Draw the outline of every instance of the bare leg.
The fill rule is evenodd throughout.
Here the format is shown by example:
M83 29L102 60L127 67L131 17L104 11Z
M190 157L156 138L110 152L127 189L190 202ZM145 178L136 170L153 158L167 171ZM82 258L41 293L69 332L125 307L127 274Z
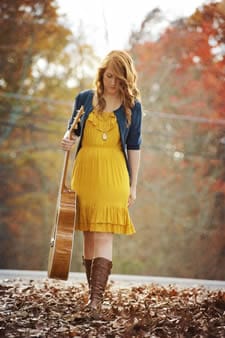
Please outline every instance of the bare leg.
M113 234L111 233L107 233L95 232L94 235L94 257L103 257L111 261L112 261L112 250L113 238Z
M92 259L98 257L103 257L111 261L112 261L112 252L113 238L113 234L111 233L95 232L84 232L84 255L85 259Z
M83 247L84 255L85 259L93 259L94 257L94 238L93 234L95 233L86 231L84 232L83 233Z

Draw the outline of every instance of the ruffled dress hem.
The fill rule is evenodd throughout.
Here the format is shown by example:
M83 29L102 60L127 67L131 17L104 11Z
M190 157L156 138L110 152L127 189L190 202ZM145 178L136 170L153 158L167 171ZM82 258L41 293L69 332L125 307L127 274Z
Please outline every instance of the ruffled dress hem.
M82 224L76 225L75 230L81 231L100 232L105 232L109 233L120 234L131 235L136 233L136 232L133 226L125 227L127 226L116 224L112 224L100 223L98 224L94 223L92 224Z
M75 228L76 230L85 231L109 232L120 234L133 234L136 232L133 224L129 216L128 212L126 208L118 208L109 206L105 206L101 208L94 206L90 207L89 205L81 207L79 201L77 201L77 220Z

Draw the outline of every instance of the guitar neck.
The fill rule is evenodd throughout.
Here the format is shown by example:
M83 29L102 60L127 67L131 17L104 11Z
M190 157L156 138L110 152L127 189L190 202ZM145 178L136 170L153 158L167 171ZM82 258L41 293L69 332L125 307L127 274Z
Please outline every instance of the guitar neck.
M61 193L67 190L71 190L66 186L66 180L68 164L69 161L70 151L66 151L64 158L62 173L61 179L59 192ZM69 133L69 137L71 140L73 130L77 128L77 125L79 121L81 116L84 112L84 108L82 105L81 107L77 113L77 114L70 128Z

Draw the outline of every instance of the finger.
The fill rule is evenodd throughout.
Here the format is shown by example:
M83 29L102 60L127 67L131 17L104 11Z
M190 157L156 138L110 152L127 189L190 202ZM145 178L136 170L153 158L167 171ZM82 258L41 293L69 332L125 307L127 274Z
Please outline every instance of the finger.
M68 147L72 147L74 143L75 142L67 139L62 139L61 144L63 146Z
M129 206L131 206L134 202L134 200L130 197L129 196L128 205Z
M61 142L65 144L68 144L73 143L73 140L67 139L68 138L63 138Z
M61 148L64 150L70 150L71 146L71 145L66 142L62 141L61 144Z

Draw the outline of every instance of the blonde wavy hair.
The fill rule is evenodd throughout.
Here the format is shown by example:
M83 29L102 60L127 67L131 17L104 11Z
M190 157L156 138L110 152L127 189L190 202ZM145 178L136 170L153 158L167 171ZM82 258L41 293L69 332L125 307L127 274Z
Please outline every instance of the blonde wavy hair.
M106 102L104 98L104 93L103 76L105 71L108 66L112 67L114 74L119 80L119 94L121 98L125 111L127 122L129 126L131 119L131 109L133 108L136 99L140 99L140 93L137 87L137 76L133 61L130 55L126 51L113 50L104 58L99 68L95 79L96 101L97 103L95 108L99 113L103 112L106 105Z

